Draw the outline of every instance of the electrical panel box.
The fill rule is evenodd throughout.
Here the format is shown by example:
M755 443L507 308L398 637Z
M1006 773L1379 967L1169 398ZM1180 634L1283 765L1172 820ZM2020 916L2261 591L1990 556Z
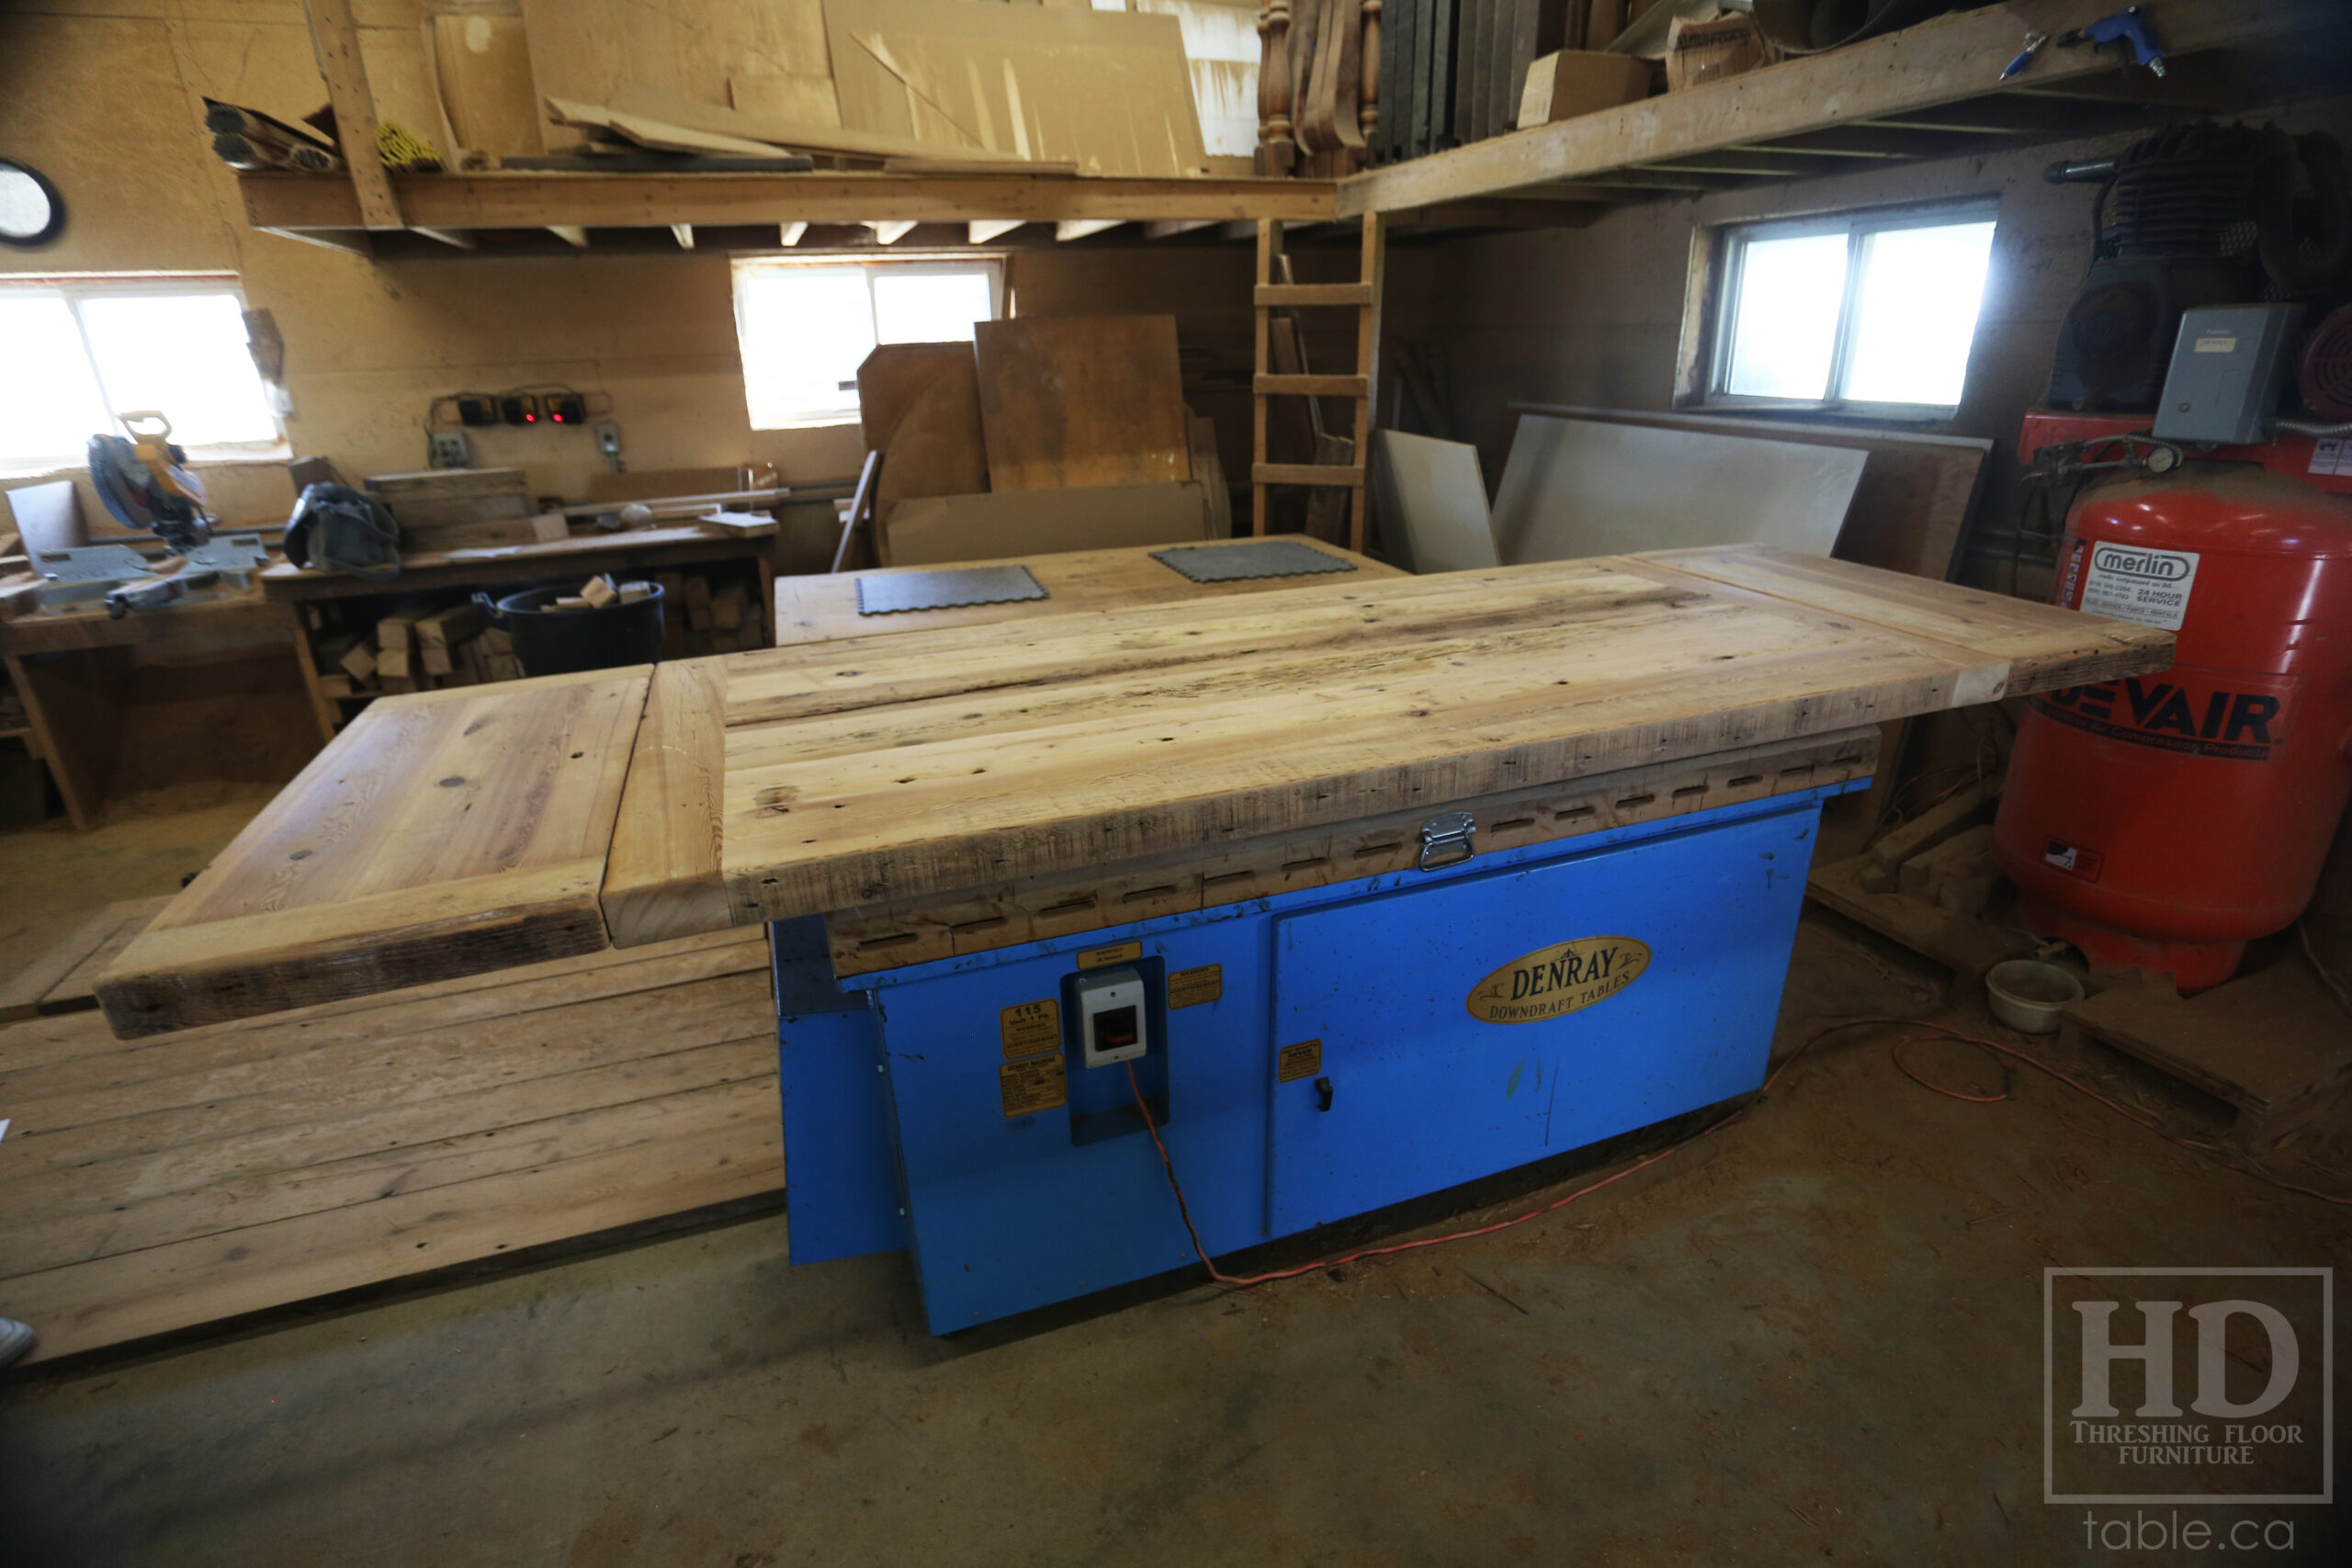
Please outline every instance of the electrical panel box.
M1121 967L1092 972L1080 976L1076 987L1083 1065L1090 1068L1134 1060L1148 1055L1149 1029L1145 982L1134 968Z
M2297 303L2200 308L2185 310L2152 433L2159 440L2240 446L2264 440L2275 412L2286 367L2286 349L2304 313Z

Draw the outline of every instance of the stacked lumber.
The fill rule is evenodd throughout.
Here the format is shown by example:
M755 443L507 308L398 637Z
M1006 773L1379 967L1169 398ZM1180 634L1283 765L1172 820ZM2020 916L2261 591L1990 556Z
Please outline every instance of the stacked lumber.
M715 588L709 576L691 571L657 572L655 580L664 592L664 659L673 659L761 649L769 646L767 632L768 613L757 595L742 581L722 580Z
M329 688L329 695L395 694L520 679L524 673L507 632L487 622L478 605L469 600L431 610L401 609L379 618L362 633L347 632L322 639L317 646L322 677L346 682L341 689Z

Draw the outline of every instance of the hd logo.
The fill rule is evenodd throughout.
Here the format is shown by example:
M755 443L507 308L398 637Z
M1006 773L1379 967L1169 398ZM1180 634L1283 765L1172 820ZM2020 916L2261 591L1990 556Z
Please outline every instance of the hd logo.
M2055 723L2130 743L2199 756L2257 762L2269 761L2287 739L2296 677L2177 667L2159 674L2051 692L2029 698L2031 706Z

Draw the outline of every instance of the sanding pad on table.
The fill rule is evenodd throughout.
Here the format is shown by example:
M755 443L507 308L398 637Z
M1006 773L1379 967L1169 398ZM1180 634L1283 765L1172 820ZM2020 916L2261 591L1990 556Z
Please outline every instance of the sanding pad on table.
M858 613L863 615L974 606L1048 598L1047 592L1024 565L968 568L860 577L858 581Z
M1216 547L1181 547L1151 552L1154 558L1196 582L1215 582L1356 570L1353 564L1306 545L1291 540L1271 539L1238 545Z

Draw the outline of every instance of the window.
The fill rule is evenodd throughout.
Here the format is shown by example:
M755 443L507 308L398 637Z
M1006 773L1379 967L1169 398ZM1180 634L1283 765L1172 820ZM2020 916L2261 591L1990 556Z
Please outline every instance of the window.
M135 278L63 277L0 279L0 335L9 373L0 379L0 470L35 471L84 462L90 435L122 432L117 413L160 410L173 423L172 438L196 458L279 455L283 434L249 351L243 300L233 278L218 276Z
M1736 225L1723 234L1712 363L1705 400L1729 406L1831 408L1894 413L1949 411L1960 401L1995 230L1995 208L1986 202Z
M751 423L758 430L846 423L859 415L855 372L873 348L883 344L972 340L974 324L1001 315L1002 259L960 256L867 262L768 257L736 259L733 267L737 322Z

